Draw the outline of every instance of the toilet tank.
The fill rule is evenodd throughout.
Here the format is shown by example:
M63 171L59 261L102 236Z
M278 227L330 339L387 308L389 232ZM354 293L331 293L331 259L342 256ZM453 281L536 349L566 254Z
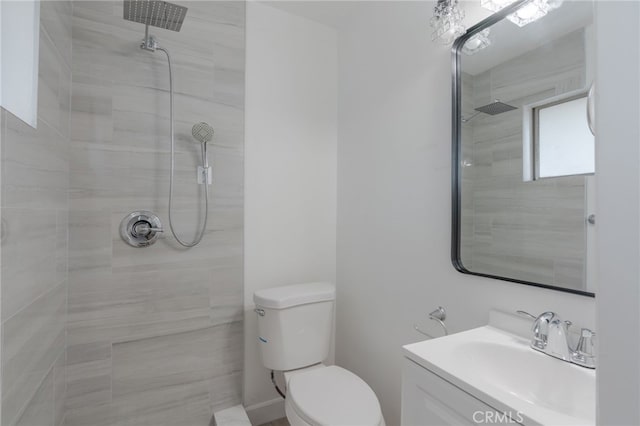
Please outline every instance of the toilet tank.
M316 282L263 289L254 293L254 299L258 321L259 345L264 366L272 370L285 371L304 367L324 361L328 355L331 341L335 295L335 285L325 282Z

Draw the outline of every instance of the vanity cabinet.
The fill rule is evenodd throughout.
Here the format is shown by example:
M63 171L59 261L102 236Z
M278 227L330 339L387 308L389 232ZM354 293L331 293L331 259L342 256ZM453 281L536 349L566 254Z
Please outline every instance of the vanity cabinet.
M408 426L474 425L485 424L518 424L517 419L511 418L481 401L409 359L405 358L403 367L402 390L401 425Z

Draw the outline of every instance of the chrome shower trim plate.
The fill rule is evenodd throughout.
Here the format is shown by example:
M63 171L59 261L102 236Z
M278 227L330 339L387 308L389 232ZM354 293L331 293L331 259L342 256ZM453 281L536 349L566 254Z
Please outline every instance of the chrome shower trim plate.
M163 231L162 224L158 216L149 211L143 210L132 212L123 218L120 225L120 235L125 242L133 247L146 247L155 243Z

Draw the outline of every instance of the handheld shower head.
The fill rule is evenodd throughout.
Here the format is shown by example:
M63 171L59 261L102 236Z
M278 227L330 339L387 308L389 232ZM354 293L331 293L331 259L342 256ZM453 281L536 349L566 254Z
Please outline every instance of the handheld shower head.
M212 140L214 132L214 129L208 124L204 122L200 122L195 124L192 128L192 134L195 139L202 143L206 143Z

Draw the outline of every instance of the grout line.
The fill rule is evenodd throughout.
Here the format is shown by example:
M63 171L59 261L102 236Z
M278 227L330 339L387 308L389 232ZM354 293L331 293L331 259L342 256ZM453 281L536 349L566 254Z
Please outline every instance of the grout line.
M9 317L1 321L3 327L8 321L14 318L14 317L33 305L37 301L52 292L56 290L61 286L68 282L68 278L56 284L51 288L40 294L32 300L32 301L21 308ZM65 323L66 325L66 318Z
M61 59L61 62L67 70L71 73L72 71L72 63L67 64L67 63L50 33L46 25L43 21L42 16L39 18L41 19L40 26L40 31L43 32L50 42L53 47L55 51L56 56ZM69 41L73 41L71 36ZM59 14L54 15L59 17ZM46 16L45 19L49 19Z
M34 398L37 393L42 387L47 377L51 372L52 376L52 382L55 382L54 377L55 375L53 371L55 364L60 356L59 354L52 363L46 371L35 390L30 397L26 399L26 402L17 413L9 424L13 425L17 423L24 414L26 410ZM4 324L2 328L4 335ZM4 364L3 369L4 371ZM55 399L54 404L55 406Z

